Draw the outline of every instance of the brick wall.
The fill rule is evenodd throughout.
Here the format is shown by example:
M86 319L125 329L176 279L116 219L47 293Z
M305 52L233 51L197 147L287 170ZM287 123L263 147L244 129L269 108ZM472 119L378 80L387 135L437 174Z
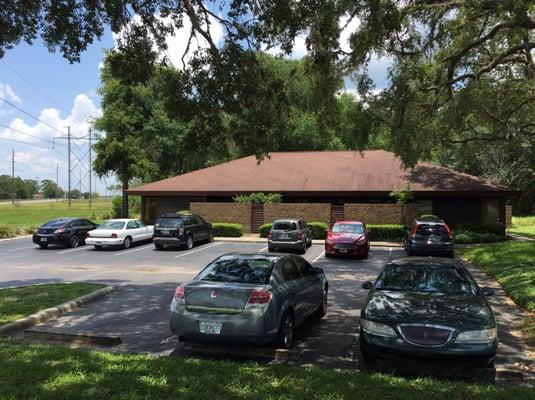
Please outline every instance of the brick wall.
M330 218L330 209L331 205L328 203L273 203L273 204L264 204L264 223L270 223L277 219L290 218L295 218L302 219L308 222L319 221L329 224Z
M213 223L218 222L237 223L243 225L245 232L251 232L251 205L249 204L211 202L190 202L190 211L201 216L209 222Z
M363 203L361 204L345 204L344 208L345 218L360 220L368 224L407 224L418 215L418 206L415 204L402 205L396 204L379 204Z
M512 206L510 205L506 205L505 210L505 218L507 228L512 226Z

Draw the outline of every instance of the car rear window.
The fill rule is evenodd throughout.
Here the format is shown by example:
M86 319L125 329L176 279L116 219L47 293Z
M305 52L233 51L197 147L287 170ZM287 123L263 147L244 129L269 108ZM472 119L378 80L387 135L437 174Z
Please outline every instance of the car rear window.
M206 267L195 279L201 280L225 282L251 283L260 284L268 284L276 258L272 257L231 256L224 256L217 259Z
M437 236L447 235L448 233L444 225L438 224L419 224L417 227L416 233L419 235L429 236L432 235L439 235Z
M297 229L297 225L296 222L290 221L276 221L273 226L273 230L282 230L286 231L291 230L295 230Z
M66 225L72 221L70 220L65 220L55 219L57 220L52 220L41 226L44 228L55 228L62 227Z
M159 218L156 222L155 226L157 227L166 228L178 228L183 227L183 219L181 218Z
M108 221L99 226L98 229L109 230L122 230L125 224L124 222L116 221Z
M363 225L359 224L338 224L338 223L333 226L332 231L334 233L346 233L359 234L363 234L364 230Z
M436 292L448 294L459 294L474 295L477 291L475 283L466 272L452 264L392 264L387 266L377 279L375 286L376 290L416 291L419 292Z

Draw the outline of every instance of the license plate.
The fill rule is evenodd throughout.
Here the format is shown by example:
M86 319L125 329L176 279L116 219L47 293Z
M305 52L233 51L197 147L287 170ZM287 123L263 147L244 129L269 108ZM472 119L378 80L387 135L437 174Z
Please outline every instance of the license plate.
M280 237L282 239L289 239L290 237L290 235L288 234L281 234Z
M216 335L220 334L222 327L222 322L216 322L200 321L199 324L199 329L201 333L210 334L216 334Z
M341 253L347 253L348 249L347 251L347 248L340 248L339 251Z
M97 245L103 243L101 241L97 241L95 242Z
M47 238L41 238L40 241L43 242L47 242Z
M165 230L161 232L165 235L167 235L171 232L169 230Z

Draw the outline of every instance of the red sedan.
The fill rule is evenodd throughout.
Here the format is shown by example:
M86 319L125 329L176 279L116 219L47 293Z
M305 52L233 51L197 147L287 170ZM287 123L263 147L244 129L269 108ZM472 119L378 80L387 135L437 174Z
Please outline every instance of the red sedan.
M364 223L359 221L338 221L333 226L330 231L327 232L327 237L325 241L325 252L326 256L341 255L359 256L367 259L370 246L370 235Z

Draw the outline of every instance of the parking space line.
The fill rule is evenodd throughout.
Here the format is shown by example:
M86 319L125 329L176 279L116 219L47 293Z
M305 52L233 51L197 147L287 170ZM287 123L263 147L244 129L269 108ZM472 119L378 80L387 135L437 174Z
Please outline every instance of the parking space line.
M196 250L195 250L185 253L176 256L173 258L180 258L206 249L220 245L224 243L225 242L220 242L207 246L205 246Z
M82 246L84 247L79 247L67 250L62 251L57 253L58 254L63 254L77 251L84 250L88 251L88 247Z
M33 246L29 247L25 247L17 248L13 249L5 250L5 252L12 252L22 250L28 249L32 249L36 247L37 246Z
M265 247L259 250L259 252L263 252L267 250L268 248L268 246Z
M314 263L316 262L325 255L325 251L323 251L311 262Z
M154 247L152 243L147 245L138 247L130 250L121 251L115 254L115 256L119 256L122 255L127 254L141 250L143 250L150 247Z

